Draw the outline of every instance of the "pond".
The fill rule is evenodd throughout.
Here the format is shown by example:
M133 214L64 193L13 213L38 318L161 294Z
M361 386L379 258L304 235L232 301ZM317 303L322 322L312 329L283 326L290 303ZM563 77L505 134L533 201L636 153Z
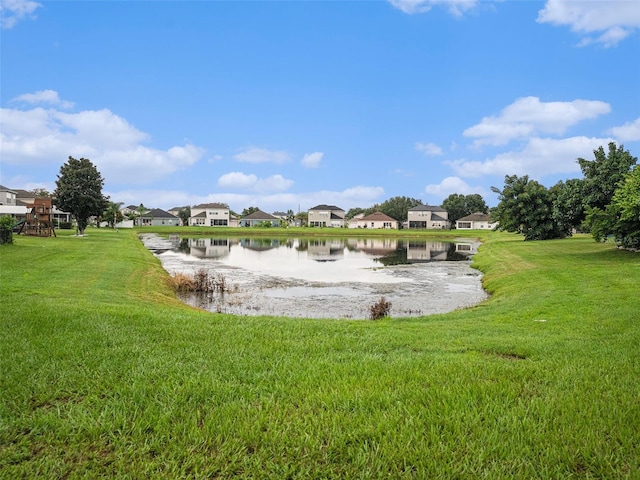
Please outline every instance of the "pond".
M389 238L310 238L214 237L183 238L173 235L168 238L146 233L141 238L146 247L153 251L169 274L183 273L192 274L203 269L224 279L227 291L208 294L188 294L181 298L186 303L215 312L254 316L263 315L308 318L334 318L369 319L371 307L383 297L391 304L390 317L409 317L448 312L477 304L488 297L481 286L481 273L470 267L470 260L480 244L467 239L455 242Z

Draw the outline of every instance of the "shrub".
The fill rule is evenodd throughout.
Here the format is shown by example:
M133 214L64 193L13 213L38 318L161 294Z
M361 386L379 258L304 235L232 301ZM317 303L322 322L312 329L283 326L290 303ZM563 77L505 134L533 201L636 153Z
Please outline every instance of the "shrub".
M386 300L383 295L378 302L370 306L370 319L373 320L381 319L389 316L391 307L392 304Z
M13 217L7 215L3 215L5 216L0 217L0 244L13 244L13 229L14 221Z
M205 269L200 269L192 275L184 273L177 273L171 277L171 284L175 291L180 292L191 292L208 293L217 291L220 292L225 292L231 289L225 278L222 274L216 274L213 276Z

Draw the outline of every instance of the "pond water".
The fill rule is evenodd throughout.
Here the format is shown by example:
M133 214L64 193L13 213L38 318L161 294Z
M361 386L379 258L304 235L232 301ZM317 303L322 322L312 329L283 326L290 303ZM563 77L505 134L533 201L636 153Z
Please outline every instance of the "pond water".
M222 276L229 290L222 293L185 295L181 299L191 305L217 312L251 316L266 315L307 318L341 318L364 319L370 317L370 308L383 297L391 303L390 317L406 317L442 313L474 305L488 298L481 286L481 273L470 267L470 260L480 244L466 239L458 242L430 241L417 239L365 238L361 237L333 239L320 238L210 237L184 238L173 236L168 238L145 233L141 238L146 247L153 251L169 274L184 273L192 274L205 268L212 276Z

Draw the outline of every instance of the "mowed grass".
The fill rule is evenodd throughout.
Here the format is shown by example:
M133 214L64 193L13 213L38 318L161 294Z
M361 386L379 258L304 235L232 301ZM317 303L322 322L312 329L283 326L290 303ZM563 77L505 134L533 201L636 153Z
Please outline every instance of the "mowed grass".
M474 264L485 273L484 283L492 298L477 307L436 316L378 321L308 320L211 314L182 305L168 288L166 272L131 231L88 230L84 239L63 232L56 238L16 237L16 245L0 247L0 478L558 478L640 478L640 256L581 236L559 241L523 242L520 236L487 232Z

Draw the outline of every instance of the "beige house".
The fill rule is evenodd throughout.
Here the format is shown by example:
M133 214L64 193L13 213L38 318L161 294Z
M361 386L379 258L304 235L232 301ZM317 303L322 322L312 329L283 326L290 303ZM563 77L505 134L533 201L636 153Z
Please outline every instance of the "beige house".
M357 228L382 229L398 229L398 221L381 212L375 212L375 213L365 216L359 219L357 223Z
M321 204L308 210L308 226L313 227L329 227L340 228L345 226L345 211L337 206Z
M448 217L448 212L441 207L425 205L418 205L408 210L408 228L413 229L447 229L451 227Z
M463 230L481 229L488 230L493 229L497 226L497 222L492 221L489 214L479 213L475 213L461 218L456 221L456 229Z
M230 210L226 205L217 203L208 203L206 204L201 204L191 207L191 215L188 222L188 226L211 226L218 227L237 226L237 220L236 225L232 225Z

